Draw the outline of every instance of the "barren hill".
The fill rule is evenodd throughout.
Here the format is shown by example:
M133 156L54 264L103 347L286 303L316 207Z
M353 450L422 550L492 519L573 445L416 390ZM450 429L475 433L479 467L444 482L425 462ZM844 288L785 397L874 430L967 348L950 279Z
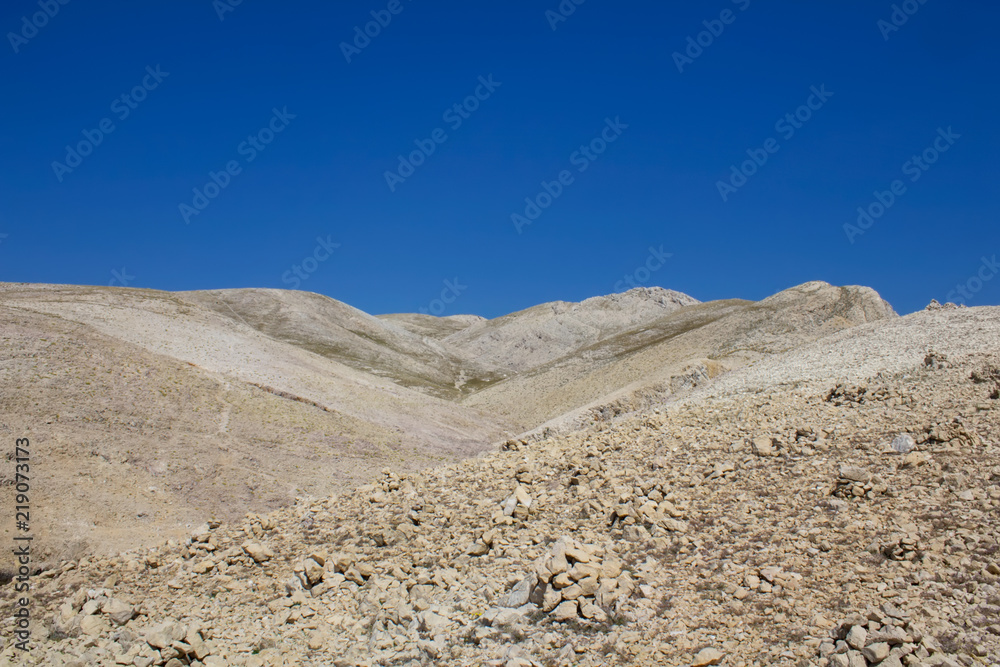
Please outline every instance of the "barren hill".
M386 465L403 471L475 454L506 434L506 425L487 414L406 387L272 337L178 295L154 291L99 288L6 286L0 293L4 357L0 372L4 433L21 433L39 444L37 503L59 510L37 512L36 528L52 533L45 543L51 554L113 551L183 532L190 523L271 509L303 494L321 494L352 487ZM2 527L10 535L12 517L7 516ZM3 470L5 484L13 471Z
M498 451L412 474L388 471L352 492L300 498L293 506L193 529L187 538L123 554L62 561L35 578L32 636L34 664L266 666L291 665L488 665L492 667L782 665L826 667L955 667L1000 665L1000 418L1000 308L938 308L895 319L867 292L809 283L762 306L733 302L692 332L736 316L753 345L728 344L723 324L711 336L711 349L750 353L755 359L670 401L589 423L577 430L531 441L510 441ZM840 329L822 338L801 328L810 320L817 329ZM0 659L15 660L16 650L8 639ZM14 594L7 586L0 603L10 609ZM11 638L15 619L5 619L2 636ZM784 343L780 327L795 327ZM847 329L845 321L873 320Z
M404 314L380 314L379 318L396 324L418 335L438 340L442 339L459 332L472 325L487 320L483 317L472 315L456 315L441 317L423 314Z
M39 502L61 504L60 512L39 512L36 527L46 533L42 549L46 558L148 545L161 536L181 536L191 525L210 519L231 520L250 511L269 511L303 495L322 496L352 488L385 466L402 473L475 455L550 420L569 425L663 401L718 374L846 328L893 317L891 309L869 289L809 283L758 303L735 301L702 303L674 291L643 289L572 303L545 304L489 321L474 316L372 315L322 295L278 290L225 290L173 293L138 289L4 284L0 288L5 358L0 368L4 432L25 434L41 444ZM12 517L2 525L10 535Z
M660 288L636 288L623 293L588 299L579 303L557 302L543 304L496 319L478 322L446 338L446 343L463 352L469 358L480 359L511 371L524 371L569 354L628 329L640 326L686 306L697 304L697 300L681 293Z
M896 316L891 307L868 287L834 287L820 281L789 289L758 303L734 300L709 302L681 308L638 326L627 329L488 388L464 400L464 404L508 416L525 429L567 415L582 405L592 409L617 402L620 409L664 400L679 389L690 388L718 374L857 325L887 320Z
M485 384L498 377L491 367L482 365L457 353L431 336L417 334L387 318L377 318L338 301L314 293L255 289L180 293L181 298L249 326L276 340L288 343L368 374L389 379L397 384L449 399L459 397L459 377L464 376L476 383Z

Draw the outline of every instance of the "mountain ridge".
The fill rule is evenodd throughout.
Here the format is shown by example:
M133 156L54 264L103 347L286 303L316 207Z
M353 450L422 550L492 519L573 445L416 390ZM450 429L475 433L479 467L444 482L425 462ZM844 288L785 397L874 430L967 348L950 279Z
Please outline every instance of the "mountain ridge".
M481 454L508 440L542 427L580 425L595 417L674 400L718 375L755 360L865 322L876 322L895 315L872 290L808 283L758 303L734 300L702 303L684 294L660 288L640 288L577 302L550 302L490 320L473 316L373 315L317 293L249 289L170 292L141 289L0 283L0 308L8 357L0 371L0 387L8 432L28 432L53 444L45 464L51 487L78 489L64 504L77 519L46 517L40 525L52 534L51 555L130 547L154 534L181 535L188 523L276 508L301 495L321 495L361 485L382 467L405 473ZM86 442L87 457L78 458L73 442ZM94 480L97 486L79 486L77 479Z

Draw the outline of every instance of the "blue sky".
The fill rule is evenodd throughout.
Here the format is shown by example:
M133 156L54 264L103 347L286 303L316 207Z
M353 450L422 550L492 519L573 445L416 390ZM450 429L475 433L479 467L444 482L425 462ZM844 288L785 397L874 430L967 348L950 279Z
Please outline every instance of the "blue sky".
M603 0L479 3L409 0L338 3L211 0L135 3L71 0L9 0L0 12L0 110L0 281L119 285L174 290L241 287L295 287L328 295L374 313L419 311L498 315L552 299L577 300L638 284L674 288L703 300L733 297L759 299L806 280L871 285L903 313L917 310L933 298L985 305L1000 304L1000 277L991 259L1000 252L998 44L990 32L1000 16L996 3L927 1L810 3L745 0L611 3ZM859 207L876 215L858 227Z

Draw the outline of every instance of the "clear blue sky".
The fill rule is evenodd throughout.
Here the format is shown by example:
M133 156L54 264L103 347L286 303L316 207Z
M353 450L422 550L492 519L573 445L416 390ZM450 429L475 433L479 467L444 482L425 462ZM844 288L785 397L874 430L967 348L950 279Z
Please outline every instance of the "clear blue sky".
M127 3L92 0L8 0L0 13L0 111L0 281L128 285L173 290L242 287L294 287L319 292L374 313L420 310L495 316L551 299L578 300L640 283L676 289L703 300L732 297L756 299L809 280L871 285L903 313L965 286L968 305L1000 304L1000 274L982 263L1000 252L1000 89L997 3L909 0L905 24L889 2L806 3L771 0L717 0L686 3L585 1L558 21L559 1L481 3L410 0L339 3L187 0ZM512 222L542 192L544 180L558 196L529 225ZM876 190L890 206L860 234L848 234L860 206L878 213ZM744 182L730 171L754 156L768 159ZM412 172L398 160L417 150L435 147ZM388 24L367 26L376 36L345 49L374 17ZM227 186L200 200L212 173ZM776 124L791 112L809 120Z

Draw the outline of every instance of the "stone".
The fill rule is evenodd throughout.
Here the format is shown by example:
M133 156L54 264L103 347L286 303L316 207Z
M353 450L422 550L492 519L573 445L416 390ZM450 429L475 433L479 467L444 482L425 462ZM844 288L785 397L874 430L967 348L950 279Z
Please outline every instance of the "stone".
M550 612L556 608L562 601L562 597L561 592L553 588L549 587L544 593L541 606L544 612Z
M551 582L554 587L560 589L564 589L572 586L574 582L567 572L564 572L552 578Z
M204 660L210 653L209 645L204 642L199 638L194 638L193 641L189 641L188 643L191 647L191 653L199 660Z
M907 454L904 458L902 465L903 468L912 467L918 467L927 464L930 459L924 452L914 451Z
M671 532L683 533L687 531L688 526L685 522L669 518L665 518L659 523L663 528Z
M607 617L604 611L597 605L586 601L581 607L580 610L581 615L585 618L601 622L605 621Z
M855 625L850 629L845 638L848 645L855 649L860 650L865 647L867 638L867 630L863 627L859 625Z
M199 562L192 566L192 571L197 574L205 574L209 572L216 567L216 563L211 559L206 559Z
M493 607L483 614L482 621L494 627L507 627L523 623L527 620L527 615L536 609L535 605L527 604L517 608Z
M256 542L252 542L243 545L243 550L258 564L263 563L269 560L273 557L273 552L267 547Z
M577 584L581 590L581 596L588 597L595 595L601 586L598 577L593 576L582 578Z
M599 575L600 579L614 579L621 575L623 568L623 562L616 558L608 557L603 560L600 568Z
M829 661L830 667L850 667L850 663L848 658L846 654L833 654L829 656Z
M148 644L154 648L163 649L171 645L172 641L177 641L183 638L186 633L186 629L179 624L172 621L166 621L148 630L145 635L145 639Z
M592 559L591 555L582 549L571 547L567 547L564 553L567 560L576 563L589 563Z
M518 485L514 492L514 496L519 504L526 508L530 509L532 502L531 498L524 486Z
M532 591L538 583L538 578L536 574L531 573L519 581L508 594L501 598L499 602L499 606L513 608L520 607L528 603Z
M712 665L718 665L722 660L725 654L714 648L704 648L696 655L692 663L692 667L706 667Z
M857 650L849 650L846 655L847 655L848 663L849 667L869 667L862 653Z
M870 472L863 468L856 466L842 466L839 471L839 475L841 479L847 480L863 484L868 482L872 477Z
M862 649L862 653L867 660L874 663L878 663L885 659L890 654L890 648L888 643L880 642L867 645L866 647Z
M548 572L550 581L562 574L566 574L569 568L568 562L563 553L554 553L546 562L546 571Z
M136 615L135 607L117 599L109 599L101 608L102 613L107 615L110 620L117 625L124 625Z
M623 531L623 536L626 541L635 542L643 541L649 538L649 534L642 525L626 525Z
M762 457L773 457L776 453L774 447L772 437L758 437L753 439L752 444L753 450L756 455Z
M869 635L868 641L873 642L885 642L891 646L900 645L906 643L907 635L903 629L895 626L887 626L876 632Z
M486 554L490 551L490 546L486 544L481 541L477 540L469 549L467 552L469 555L477 557L482 556Z
M322 581L324 576L324 566L311 557L305 560L304 565L304 573L306 576L308 584L312 586Z
M568 600L559 604L553 611L551 615L554 621L567 621L578 617L578 602L575 600Z
M915 448L916 444L913 437L908 434L900 434L895 437L891 443L892 450L901 454L908 454Z
M575 600L583 596L583 588L578 584L574 584L572 585L560 590L563 599L568 600Z
M419 625L422 630L431 634L435 634L451 624L450 620L433 611L430 610L419 613Z
M587 577L595 576L599 576L601 569L599 564L589 564L575 563L566 574L574 581L579 581Z
M109 629L108 624L102 616L89 615L83 617L80 621L80 629L83 634L96 637L101 635Z
M881 605L881 609L884 614L890 617L901 620L906 620L910 618L910 614L906 611L891 602L886 602Z

